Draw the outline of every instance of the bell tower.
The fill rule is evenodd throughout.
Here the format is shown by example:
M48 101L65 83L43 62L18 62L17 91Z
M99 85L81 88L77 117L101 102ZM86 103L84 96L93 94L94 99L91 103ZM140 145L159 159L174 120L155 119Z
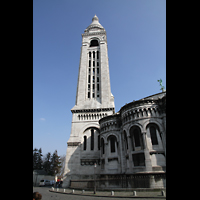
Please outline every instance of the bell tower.
M95 162L97 165L97 172L100 171L100 150L99 121L103 116L111 115L115 112L114 97L111 92L109 69L108 57L107 40L106 31L100 23L98 17L95 15L92 19L92 23L87 27L82 35L82 42L80 58L78 79L75 106L71 109L72 115L71 133L67 145L68 145L66 154L65 173L63 181L63 186L68 188L70 179L76 179L83 178L83 176L93 176L94 164Z

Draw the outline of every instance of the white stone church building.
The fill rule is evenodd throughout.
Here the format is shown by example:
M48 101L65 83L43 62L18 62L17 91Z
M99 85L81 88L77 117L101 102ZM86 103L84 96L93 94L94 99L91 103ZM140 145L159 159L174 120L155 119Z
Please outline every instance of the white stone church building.
M71 109L72 115L71 133L67 145L67 149L63 187L80 186L85 181L84 187L88 186L88 181L94 178L94 172L99 182L97 187L109 187L109 179L115 179L124 178L132 181L126 181L125 186L124 183L116 185L112 182L113 187L138 187L161 188L165 187L166 159L166 114L165 110L166 106L166 92L161 92L127 104L122 107L119 112L115 113L114 97L111 91L109 70L108 55L106 31L100 23L96 15L92 18L92 23L87 27L82 35L82 43L80 59L78 80L75 106ZM140 177L140 181L136 183Z

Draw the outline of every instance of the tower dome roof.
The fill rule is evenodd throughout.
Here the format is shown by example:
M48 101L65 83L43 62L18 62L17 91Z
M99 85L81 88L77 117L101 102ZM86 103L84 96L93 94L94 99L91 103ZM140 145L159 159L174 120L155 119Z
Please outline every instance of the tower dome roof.
M105 30L101 24L99 23L99 19L96 15L95 13L95 15L92 19L92 23L85 29L85 33L86 32L90 31L90 29L97 28L104 30Z

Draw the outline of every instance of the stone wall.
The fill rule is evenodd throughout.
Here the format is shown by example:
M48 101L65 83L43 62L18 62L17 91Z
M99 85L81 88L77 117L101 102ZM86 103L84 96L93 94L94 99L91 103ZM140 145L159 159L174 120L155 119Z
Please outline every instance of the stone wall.
M96 179L96 186L97 190L104 190L119 189L123 190L134 188L144 188L159 189L166 188L166 174L164 173L153 173L149 174L144 174L124 175L106 175L99 177L101 178ZM94 186L94 179L80 179L78 180L71 180L70 183L70 188L77 189L88 189L93 190Z

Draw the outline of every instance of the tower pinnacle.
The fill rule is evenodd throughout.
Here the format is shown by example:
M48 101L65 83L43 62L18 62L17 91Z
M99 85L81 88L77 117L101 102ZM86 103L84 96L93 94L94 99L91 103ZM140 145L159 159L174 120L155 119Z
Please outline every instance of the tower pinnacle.
M94 21L99 21L99 19L96 15L95 13L95 15L92 19L92 21L96 20Z

